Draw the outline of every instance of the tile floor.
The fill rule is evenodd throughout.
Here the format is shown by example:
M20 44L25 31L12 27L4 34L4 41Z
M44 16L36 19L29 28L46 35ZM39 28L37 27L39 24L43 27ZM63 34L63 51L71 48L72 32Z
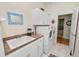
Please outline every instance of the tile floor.
M42 57L49 57L45 54L43 54Z
M69 46L58 43L57 43L48 54L50 54L50 53L59 57L70 57L69 52L70 54Z
M57 44L53 46L52 50L46 55L47 54L43 54L42 57L48 57L49 54L52 54L58 57L73 57L69 55L71 54L68 53L70 53L69 46L58 43Z

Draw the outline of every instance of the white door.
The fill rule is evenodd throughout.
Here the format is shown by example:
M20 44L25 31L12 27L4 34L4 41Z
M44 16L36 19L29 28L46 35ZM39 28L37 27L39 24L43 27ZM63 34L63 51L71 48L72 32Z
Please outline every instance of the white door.
M79 8L78 8L76 9L75 9L72 15L71 27L70 40L70 50L72 54L74 54L75 48L76 37L77 35L76 34L77 30L78 18Z

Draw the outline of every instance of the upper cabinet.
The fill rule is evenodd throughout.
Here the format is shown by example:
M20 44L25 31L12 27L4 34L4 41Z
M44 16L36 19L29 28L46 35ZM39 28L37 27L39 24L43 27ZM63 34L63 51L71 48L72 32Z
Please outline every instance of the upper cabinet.
M32 12L32 17L33 25L44 25L42 24L47 25L49 24L49 19L50 21L49 14L48 16L47 12L43 11L39 8L35 8L37 9L33 9Z

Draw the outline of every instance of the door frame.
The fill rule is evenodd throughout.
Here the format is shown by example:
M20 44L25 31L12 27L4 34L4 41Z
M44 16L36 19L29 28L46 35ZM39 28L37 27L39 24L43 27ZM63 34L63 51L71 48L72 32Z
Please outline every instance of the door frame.
M74 55L76 46L77 35L78 27L78 22L79 20L77 20L76 32L74 43L73 53L72 51L70 52L72 52L71 55Z
M75 17L77 20L77 22L75 34L75 38L73 48L74 49L70 51L70 55L74 55L76 46L77 35L78 27L79 22L78 24L79 19L78 21L79 15L78 17L79 13L79 7L74 10L76 10L75 14L76 12L76 17ZM74 13L74 12L73 11L73 13Z
M60 14L60 15L58 15L58 17L60 16L63 16L63 15L72 15L73 13ZM57 28L57 40L58 40L58 28ZM70 38L69 38L69 43L68 43L68 46L70 46ZM65 20L65 18L60 18L62 19ZM58 18L58 22L59 22L59 18ZM70 28L70 32L71 32L71 28ZM64 32L64 29L63 29L63 32ZM59 26L57 25L57 27ZM64 25L63 25L64 28ZM72 21L72 19L71 20ZM59 23L58 24L59 24ZM71 26L70 26L71 27ZM70 35L71 35L71 34ZM64 37L63 37L64 38Z

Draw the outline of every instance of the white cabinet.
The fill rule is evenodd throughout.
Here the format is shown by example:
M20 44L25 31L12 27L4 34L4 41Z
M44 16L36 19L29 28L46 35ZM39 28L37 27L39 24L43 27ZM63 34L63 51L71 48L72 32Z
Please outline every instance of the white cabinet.
M44 37L40 38L36 41L31 44L32 45L31 49L32 48L31 52L33 53L31 53L32 55L30 56L34 57L38 57L42 55L43 53L43 38Z
M1 27L0 25L0 57L4 57L5 56L4 49L3 40L1 34L2 36L2 32Z
M43 24L46 25L50 23L49 19L50 21L49 15L46 13L48 12L42 11L41 10L37 8L33 10L32 11L32 20L33 24L40 25L38 24L43 25Z
M44 37L40 38L33 42L19 49L14 52L9 54L9 55L6 56L11 57L39 57L43 52L43 38Z
M37 31L36 29L37 33L44 35L44 52L47 53L49 52L49 36L50 30L49 32L50 27L48 26L39 26L38 28L37 26Z
M5 55L4 50L3 41L1 37L0 38L0 57L4 57Z
M37 51L38 49L37 53L38 51L38 56L41 56L43 53L44 48L43 47L43 38L40 38L39 43L38 41Z

